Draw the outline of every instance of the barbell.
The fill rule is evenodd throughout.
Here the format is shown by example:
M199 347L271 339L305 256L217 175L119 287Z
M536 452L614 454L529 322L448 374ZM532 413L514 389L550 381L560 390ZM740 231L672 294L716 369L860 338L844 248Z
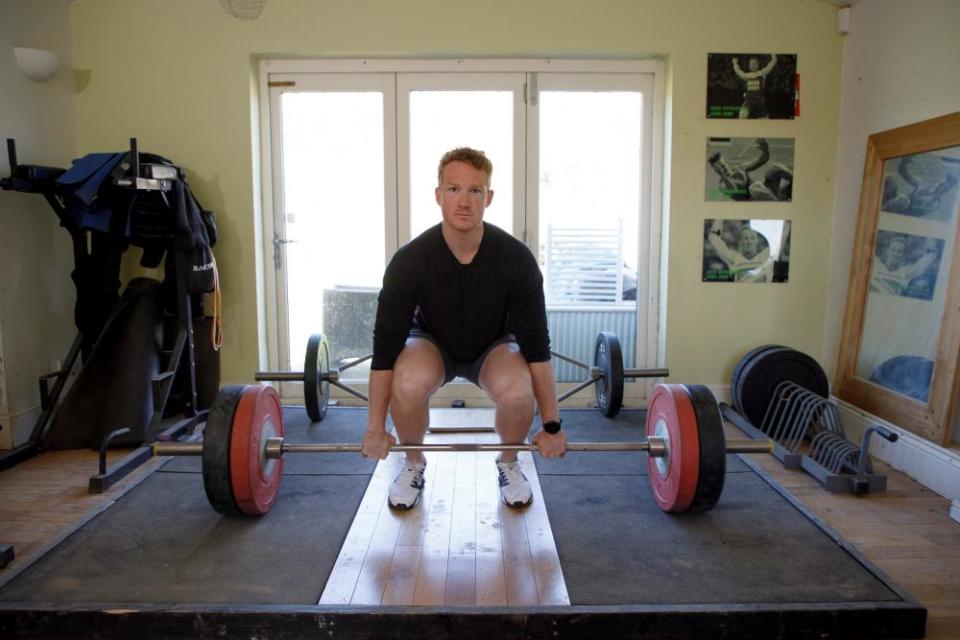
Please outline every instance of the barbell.
M279 396L273 387L258 385L228 385L220 391L209 412L202 442L155 442L152 446L155 456L202 456L203 481L208 500L216 511L229 515L262 515L268 513L278 497L284 454L306 453L361 452L360 444L321 444L288 442L284 436L284 421ZM707 511L716 504L722 492L726 470L726 453L771 452L772 440L726 440L719 406L711 391L703 385L660 384L656 387L648 405L645 440L637 442L572 442L567 444L567 450L598 452L633 451L646 453L649 480L654 499L662 510L673 513ZM395 445L390 451L459 452L484 451L537 451L535 445L524 443L489 444L450 443Z
M650 377L667 377L670 371L665 368L624 368L621 344L615 333L604 331L598 334L594 344L594 363L591 365L551 350L551 356L587 370L588 377L569 390L558 396L558 401L562 401L592 384L596 384L595 390L598 409L605 417L614 417L622 406L625 378ZM325 417L330 396L329 385L334 385L365 401L369 401L368 395L340 381L341 372L371 359L373 354L368 354L334 370L329 367L329 343L323 334L312 334L308 340L304 361L303 371L257 371L254 375L255 381L284 382L302 382L304 386L304 396L307 413L313 422L321 421Z

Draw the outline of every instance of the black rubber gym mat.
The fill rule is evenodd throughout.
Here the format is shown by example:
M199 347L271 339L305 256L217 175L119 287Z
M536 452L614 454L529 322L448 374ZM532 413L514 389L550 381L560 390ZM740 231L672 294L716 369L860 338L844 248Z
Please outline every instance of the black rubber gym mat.
M716 508L703 514L667 515L655 507L639 455L615 463L617 454L570 453L564 461L537 461L541 484L572 605L559 607L348 607L316 606L368 482L361 465L374 465L354 454L343 454L340 461L322 461L326 456L289 456L278 501L264 518L226 518L213 511L206 501L198 466L154 473L0 589L0 637L240 637L291 638L321 635L453 638L528 637L664 638L775 637L783 639L923 637L926 611L796 507L752 467L730 456L725 490ZM637 439L642 436L643 412L627 411L611 421L593 411L562 411L571 440ZM288 410L290 440L348 441L362 433L366 411L332 408L323 422L309 426L302 410ZM332 468L346 469L341 476L319 473Z
M615 418L605 418L595 409L562 410L563 427L569 442L583 441L604 442L634 442L646 439L645 426L646 410L622 410ZM594 475L600 473L611 475L644 475L648 474L646 454L635 452L571 452L561 459L544 459L534 454L538 475ZM749 469L735 456L727 456L727 472L743 472ZM644 478L641 483L647 484Z
M707 513L672 515L660 511L653 501L645 479L607 475L579 476L540 475L540 482L572 605L800 603L838 603L900 601L898 596L753 472L728 474L724 491L717 506Z
M92 602L246 604L314 604L318 601L377 463L354 453L290 456L284 458L284 471L279 497L270 513L262 517L223 517L210 507L204 491L199 457L174 458L0 590L0 602ZM331 409L323 422L310 424L302 407L284 409L286 436L291 442L359 442L366 423L366 410Z
M318 601L369 480L358 476L284 476L275 507L264 518L226 518L209 507L199 473L155 473L0 590L0 602L202 603L209 604L314 604Z

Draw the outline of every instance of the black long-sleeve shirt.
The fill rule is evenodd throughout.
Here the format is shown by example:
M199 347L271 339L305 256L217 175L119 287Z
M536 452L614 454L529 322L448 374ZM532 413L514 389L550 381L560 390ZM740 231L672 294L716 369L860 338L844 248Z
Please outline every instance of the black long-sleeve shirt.
M541 272L534 256L524 244L498 227L484 223L484 232L478 252L469 264L460 264L443 239L440 223L400 248L387 266L380 295L374 332L374 352L371 368L375 370L391 370L413 325L432 335L457 362L473 362L497 339L508 333L513 333L527 362L545 362L551 359Z

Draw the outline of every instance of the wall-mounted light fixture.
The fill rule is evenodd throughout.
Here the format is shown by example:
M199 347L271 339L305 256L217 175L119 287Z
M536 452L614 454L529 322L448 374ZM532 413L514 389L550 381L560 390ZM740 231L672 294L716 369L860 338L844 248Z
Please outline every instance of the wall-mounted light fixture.
M46 50L24 47L14 47L14 53L17 66L27 77L37 82L44 82L55 75L59 67L60 61L58 56L54 53Z

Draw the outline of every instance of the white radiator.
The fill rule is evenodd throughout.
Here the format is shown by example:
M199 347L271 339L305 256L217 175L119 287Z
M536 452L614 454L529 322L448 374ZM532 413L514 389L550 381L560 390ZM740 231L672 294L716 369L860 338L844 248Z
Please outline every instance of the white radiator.
M624 306L582 307L548 307L547 316L552 350L585 363L592 365L595 341L600 331L613 331L617 336L621 344L625 368L635 368L636 334L636 309L633 303ZM580 367L565 362L555 358L553 362L558 382L578 382L586 379L589 373Z

